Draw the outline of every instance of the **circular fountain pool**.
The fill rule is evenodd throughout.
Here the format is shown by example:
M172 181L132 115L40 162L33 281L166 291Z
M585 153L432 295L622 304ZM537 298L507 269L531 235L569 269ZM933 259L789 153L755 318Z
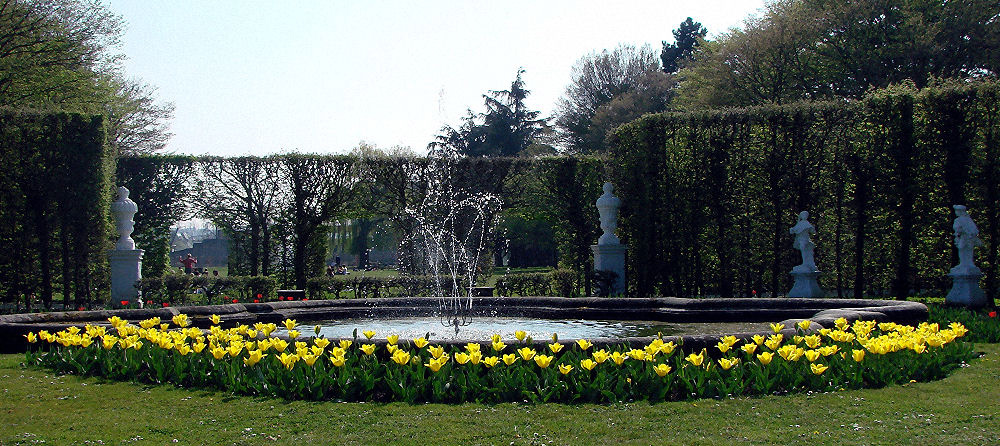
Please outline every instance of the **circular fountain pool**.
M535 340L549 340L555 334L561 339L592 339L596 338L623 339L636 337L673 336L756 332L768 329L768 323L736 322L692 323L656 321L627 321L592 319L547 319L512 317L475 317L469 325L459 327L457 331L452 327L445 326L439 317L406 317L385 319L351 319L310 321L297 329L307 335L315 334L310 326L320 326L319 335L329 338L351 338L356 335L360 338L365 330L372 330L381 338L394 333L404 339L423 337L433 341L488 340L494 334L498 334L504 339L515 339L515 331L522 330ZM277 334L284 334L286 330L282 329Z
M107 324L108 318L115 316L134 322L153 317L169 320L176 314L186 313L194 325L204 327L211 325L210 315L220 315L223 327L260 322L279 324L286 319L296 319L304 336L309 336L314 322L323 320L352 321L338 332L329 332L329 338L351 338L353 330L374 330L380 334L375 342L385 342L385 335L397 334L404 338L420 337L431 331L433 341L443 343L488 342L490 335L497 333L510 340L515 329L529 331L536 342L551 342L551 333L557 332L561 340L588 338L596 344L620 344L641 345L660 332L688 349L698 349L715 345L720 335L731 334L747 337L756 333L770 333L769 323L781 322L790 336L796 322L805 319L814 321L813 327L832 327L836 318L890 321L909 324L927 320L927 307L920 303L903 301L841 299L730 299L501 297L472 298L471 324L461 327L458 334L441 324L437 316L439 301L435 298L401 297L397 298L294 301L141 309L0 315L0 351L23 351L26 347L24 335L30 331L63 329L70 325ZM389 320L406 320L423 316L429 323L406 333L397 325L379 325ZM508 320L490 327L491 319ZM576 328L591 330L577 335Z

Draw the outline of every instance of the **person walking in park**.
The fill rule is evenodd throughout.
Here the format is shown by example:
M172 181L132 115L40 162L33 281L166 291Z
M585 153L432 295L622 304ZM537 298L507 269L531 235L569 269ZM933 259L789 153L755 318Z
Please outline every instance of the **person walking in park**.
M192 256L192 254L188 253L186 258L179 257L178 260L184 267L185 271L185 274L192 274L194 266L197 264L197 259Z

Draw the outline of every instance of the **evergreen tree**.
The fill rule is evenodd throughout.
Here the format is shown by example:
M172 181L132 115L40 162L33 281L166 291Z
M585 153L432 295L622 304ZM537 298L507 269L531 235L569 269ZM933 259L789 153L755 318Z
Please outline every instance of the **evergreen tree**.
M664 40L662 43L663 47L661 53L661 59L664 73L676 73L684 61L692 59L695 48L707 33L707 29L702 26L700 22L694 22L690 16L686 20L681 23L677 29L673 30L673 34L675 41L672 45Z

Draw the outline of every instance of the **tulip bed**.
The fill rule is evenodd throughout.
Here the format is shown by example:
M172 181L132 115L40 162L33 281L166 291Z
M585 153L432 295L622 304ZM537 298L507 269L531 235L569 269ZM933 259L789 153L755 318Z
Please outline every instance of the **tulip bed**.
M52 368L59 372L101 376L112 379L220 389L237 394L274 396L291 399L366 401L497 402L505 401L560 402L609 402L639 400L653 401L884 386L888 384L939 379L974 356L971 345L958 340L968 332L959 322L944 328L928 322L915 326L839 319L834 328L810 331L809 320L795 326L797 335L784 337L782 324L772 324L775 334L745 340L724 336L711 351L683 353L681 347L658 338L641 349L613 348L598 349L585 339L570 343L554 342L538 346L523 331L507 342L495 334L489 342L450 348L434 345L423 338L404 340L391 334L381 346L372 341L376 334L368 330L360 339L333 341L320 337L302 340L295 321L285 320L290 341L270 336L278 328L273 323L224 329L215 324L206 330L190 327L187 315L178 315L169 323L153 318L134 325L113 316L110 326L73 327L56 333L28 333L27 363Z

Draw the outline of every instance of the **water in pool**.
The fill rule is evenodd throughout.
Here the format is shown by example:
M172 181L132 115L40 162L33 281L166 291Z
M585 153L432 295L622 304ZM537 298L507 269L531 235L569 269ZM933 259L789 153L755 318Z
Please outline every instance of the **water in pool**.
M515 330L523 330L535 339L549 339L554 332L562 339L621 338L655 336L660 333L665 336L700 334L720 334L763 331L769 326L765 323L738 322L734 323L678 323L651 321L565 320L493 317L478 317L473 319L470 325L460 327L457 335L454 328L444 326L438 317L411 317L384 319L352 319L302 322L297 329L305 335L314 334L311 328L316 325L320 326L320 335L330 338L351 338L355 329L359 338L365 330L375 331L377 339L394 334L404 339L411 339L429 334L431 340L487 340L494 334L499 334L505 339L513 339Z

